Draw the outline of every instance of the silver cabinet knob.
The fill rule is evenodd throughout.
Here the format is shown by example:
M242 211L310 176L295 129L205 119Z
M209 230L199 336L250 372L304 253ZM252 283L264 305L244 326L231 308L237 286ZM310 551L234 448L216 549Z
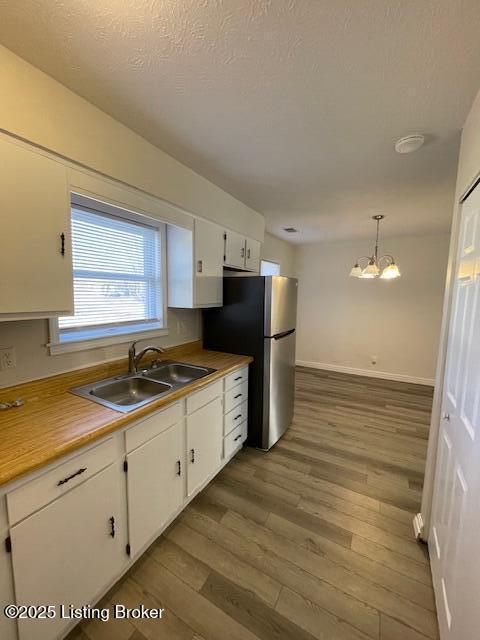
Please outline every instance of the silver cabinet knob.
M445 421L450 421L450 414L448 413L443 413L442 415L442 419L447 420Z

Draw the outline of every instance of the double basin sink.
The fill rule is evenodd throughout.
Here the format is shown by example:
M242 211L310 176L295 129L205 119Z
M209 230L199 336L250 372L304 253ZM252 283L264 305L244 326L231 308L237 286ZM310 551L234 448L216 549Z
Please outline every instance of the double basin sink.
M171 393L176 390L215 371L214 369L172 361L160 361L149 369L145 369L134 374L105 379L71 389L72 393L100 404L121 412L129 412Z

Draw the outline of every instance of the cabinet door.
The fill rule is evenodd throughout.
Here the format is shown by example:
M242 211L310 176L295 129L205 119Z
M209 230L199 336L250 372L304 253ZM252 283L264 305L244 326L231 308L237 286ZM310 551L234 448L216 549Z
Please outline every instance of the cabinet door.
M65 167L51 159L7 141L0 140L0 192L2 227L0 243L0 317L4 314L3 320L26 313L44 317L73 311L73 282L70 243L70 206ZM64 238L62 251L62 233Z
M223 298L223 256L224 244L223 229L217 225L200 219L195 219L194 241L195 259L194 263L195 275L194 300L195 306L212 306L217 305L221 306Z
M187 417L187 484L189 497L221 466L223 427L222 399L218 397L211 402Z
M122 473L118 466L112 465L15 526L11 530L13 569L17 604L31 605L54 604L57 608L57 618L50 620L18 620L19 640L52 640L60 635L69 622L58 615L60 606L83 606L90 603L119 576L126 559L123 531L125 524L121 515L121 502L124 489Z
M250 271L259 272L260 270L260 249L261 245L258 241L251 239L247 238L246 245L245 268Z
M225 245L224 260L224 265L227 266L240 269L244 269L245 265L245 253L246 249L245 244L245 237L235 232L226 230L224 238Z
M128 472L127 476L128 496L129 541L132 555L136 555L161 529L171 516L181 507L184 497L184 464L183 421L172 426L128 455Z

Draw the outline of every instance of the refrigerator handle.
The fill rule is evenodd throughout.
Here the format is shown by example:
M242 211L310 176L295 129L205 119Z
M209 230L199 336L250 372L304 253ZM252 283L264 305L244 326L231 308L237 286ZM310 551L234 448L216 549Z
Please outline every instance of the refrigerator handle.
M295 332L295 329L293 329L277 334L271 337L273 337L273 339L278 340L290 335Z

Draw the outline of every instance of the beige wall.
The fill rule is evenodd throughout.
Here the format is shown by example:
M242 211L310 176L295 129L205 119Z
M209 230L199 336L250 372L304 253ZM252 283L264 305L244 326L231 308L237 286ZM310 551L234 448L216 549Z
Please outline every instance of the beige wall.
M264 243L262 247L261 258L267 260L279 263L280 265L280 274L286 276L294 277L294 265L295 245L294 245L265 232Z
M0 129L65 157L92 169L168 201L192 213L201 216L256 239L263 240L264 217L194 172L91 104L5 48L0 46L0 79L1 85L0 116Z
M436 236L385 238L380 249L395 255L403 275L397 281L361 280L348 277L349 271L355 258L369 252L371 247L364 240L299 246L296 255L296 274L299 279L299 301L297 327L297 360L306 363L351 369L371 373L382 373L389 377L427 382L434 379L438 345L449 239L449 235ZM377 356L377 365L371 365L371 356Z
M0 388L30 380L51 375L105 361L126 357L129 342L133 341L134 336L129 336L126 343L112 346L84 351L51 356L45 344L49 341L48 328L48 320L30 320L26 321L4 322L0 323L0 346L15 346L17 359L17 368L0 372ZM168 316L169 336L147 339L141 345L151 344L165 347L200 339L201 335L200 322L200 312L196 310L180 310L168 309Z
M473 104L470 112L466 120L462 133L456 191L457 201L465 191L472 183L476 177L480 175L480 90Z

